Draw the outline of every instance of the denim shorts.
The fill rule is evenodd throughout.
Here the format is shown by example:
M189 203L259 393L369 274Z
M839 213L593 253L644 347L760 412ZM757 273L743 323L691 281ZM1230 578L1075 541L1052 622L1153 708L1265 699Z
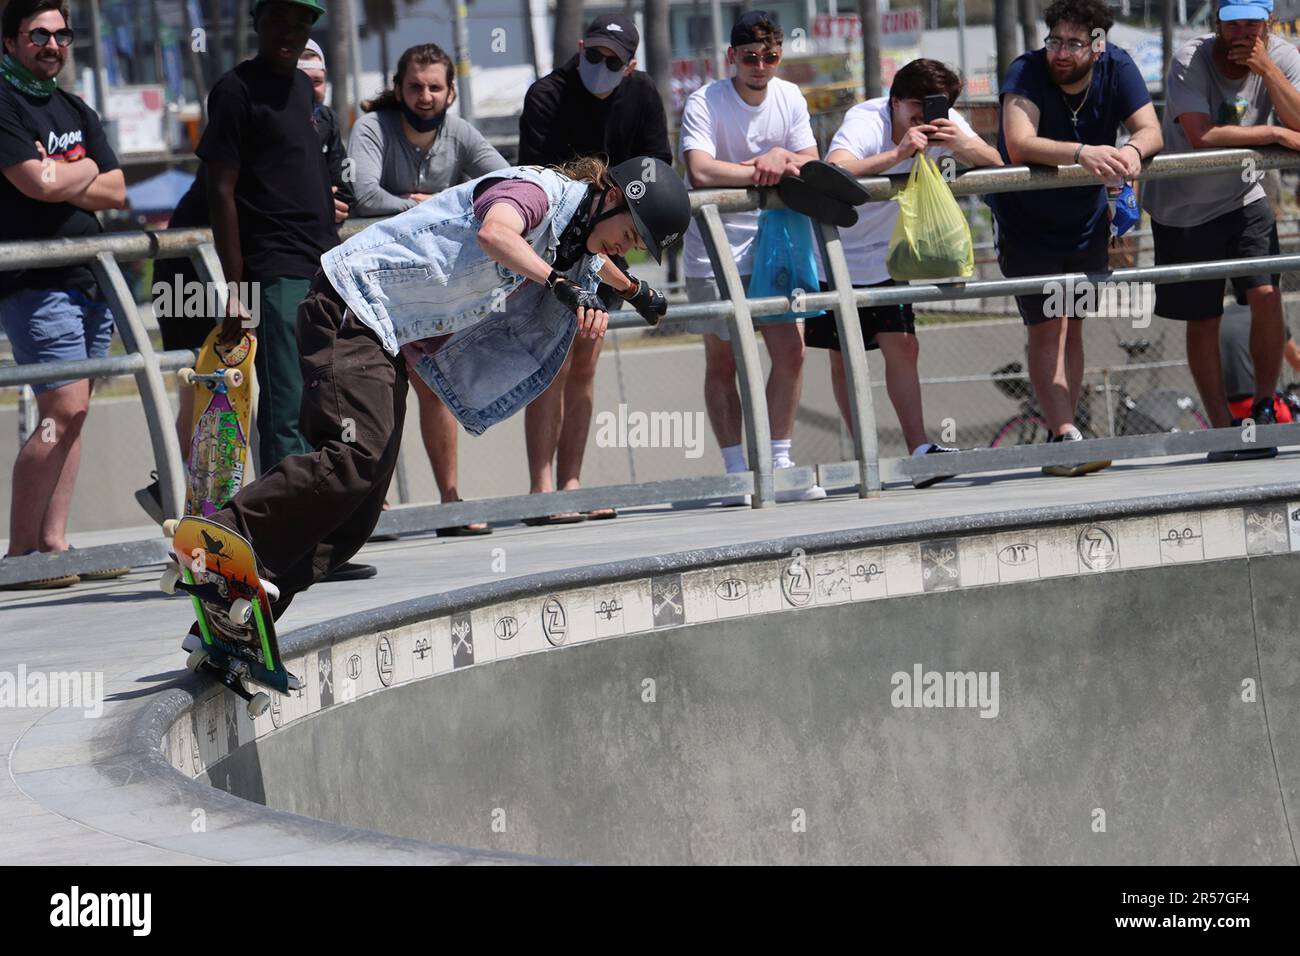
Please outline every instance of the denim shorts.
M107 357L114 329L113 317L107 303L91 299L80 290L20 289L0 300L0 322L12 347L15 361L21 365L63 360L76 360ZM39 393L70 384L79 379L69 379L32 386L34 392Z

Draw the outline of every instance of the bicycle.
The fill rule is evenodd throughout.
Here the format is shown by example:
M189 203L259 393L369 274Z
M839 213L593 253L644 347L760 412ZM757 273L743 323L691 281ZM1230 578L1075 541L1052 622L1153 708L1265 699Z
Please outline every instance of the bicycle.
M1210 425L1193 396L1173 388L1153 387L1137 395L1132 394L1122 384L1102 383L1085 386L1075 417L1075 425L1086 438L1106 437L1208 429ZM994 384L1002 393L1020 404L1020 411L997 428L990 447L1046 442L1052 433L1036 401L1021 362L1014 361L994 370ZM1157 355L1158 345L1148 339L1118 342L1127 357L1126 366L1138 364L1142 359ZM1113 414L1113 431L1110 425L1111 414L1106 414L1101 424L1095 424L1092 406L1098 395L1113 398L1108 411Z

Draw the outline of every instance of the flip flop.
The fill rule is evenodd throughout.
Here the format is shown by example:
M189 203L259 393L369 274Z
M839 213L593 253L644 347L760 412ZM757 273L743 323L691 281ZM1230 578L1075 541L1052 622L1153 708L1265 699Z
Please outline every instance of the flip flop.
M544 526L579 523L586 520L586 515L578 513L564 513L526 518L521 519L524 524L530 526Z
M440 537L480 536L492 533L491 527L474 528L469 524L464 525L454 526L436 529L435 534Z
M814 220L844 228L848 228L856 224L858 217L856 210L850 205L814 187L799 177L786 176L780 181L777 187L778 194L785 206Z
M587 513L588 520L607 520L619 517L616 509L612 508L595 509Z
M821 160L812 160L805 163L800 169L800 178L810 186L836 199L854 206L862 205L870 200L870 194L851 174L837 165Z

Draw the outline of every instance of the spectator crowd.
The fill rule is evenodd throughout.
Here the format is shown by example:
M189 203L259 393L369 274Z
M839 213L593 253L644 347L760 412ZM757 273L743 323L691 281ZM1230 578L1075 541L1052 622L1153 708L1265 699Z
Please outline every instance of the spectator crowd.
M392 474L387 434L351 476L320 471L319 391L325 387L383 408L404 406L407 386L415 390L421 438L443 503L461 501L457 436L523 410L530 492L579 489L607 315L627 304L652 316L663 296L633 275L628 255L643 248L656 260L679 240L688 301L717 302L721 284L698 222L671 224L674 193L635 203L652 180L631 181L627 169L662 169L689 188L777 188L787 207L838 227L852 283L859 290L895 286L886 257L900 212L897 202L860 203L857 178L908 173L921 154L965 169L1006 165L1082 166L1095 185L989 194L1000 271L1008 278L1108 271L1115 197L1157 153L1274 145L1300 151L1300 52L1272 30L1274 0L1218 0L1213 32L1182 44L1170 62L1161 117L1130 54L1105 38L1114 21L1103 0L1056 0L1046 9L1044 46L1018 56L1000 81L996 146L986 142L956 108L965 80L948 65L922 57L899 68L887 93L851 107L822 158L800 87L779 77L786 41L780 22L762 9L742 13L731 28L726 75L694 91L685 102L675 151L658 89L635 59L641 38L631 17L605 14L591 21L572 56L532 84L523 97L516 164L455 113L456 64L437 44L420 43L402 52L389 85L368 102L343 146L339 120L325 104L326 61L309 32L324 10L318 0L254 0L257 54L224 74L210 90L196 178L170 218L171 228L210 226L225 282L247 293L229 296L223 315L159 315L164 349L198 349L216 325L228 337L256 316L257 472L332 487L348 504L332 540L324 531L290 555L296 515L247 498L237 514L285 543L284 572L298 584L370 576L375 569L347 560L373 530ZM56 85L74 35L64 0L10 0L4 8L0 90L0 241L81 237L102 231L96 212L125 206L124 177L96 111ZM498 265L492 279L511 291L530 281L569 305L580 321L570 340L537 340L544 377L509 355L486 373L493 353L483 346L476 370L513 388L508 406L475 406L475 382L459 379L437 350L467 326L430 311L384 256L393 243L428 252L421 280L474 291L474 276L438 273L437 249L400 224L449 230L455 216L478 224L477 243ZM1292 420L1276 395L1285 362L1300 370L1300 355L1286 328L1278 274L1159 284L1154 314L1184 325L1189 368L1212 426ZM1139 198L1151 221L1157 265L1278 255L1276 213L1257 179L1230 172L1144 182ZM83 379L34 385L39 418L53 431L31 436L15 460L7 557L63 550L94 381ZM88 266L74 265L0 272L0 321L19 364L104 357L115 320ZM1026 332L1027 375L1053 442L1079 442L1086 310L1046 291L1015 297ZM756 322L771 364L765 387L773 469L789 468L808 349L827 351L832 392L846 422L851 410L839 332L833 315ZM915 318L910 304L860 307L861 342L884 359L886 389L911 455L940 455L956 450L932 439L924 417ZM704 406L728 473L747 471L736 361L726 319L691 320L704 342ZM726 244L745 288L755 279L763 218L755 211L722 215ZM158 283L197 281L188 259L157 260ZM613 507L526 519L535 525L614 519ZM192 389L182 389L176 427L183 454L189 455ZM349 218L391 217L340 246L339 226ZM1111 463L1083 460L1043 469L1054 476L1084 476ZM156 476L136 497L156 521L164 518ZM590 291L573 272L584 254L602 256ZM520 238L556 267L532 278ZM1228 283L1249 320L1222 321ZM347 353L358 376L383 367L382 381L342 382ZM444 536L489 535L486 523L437 529ZM824 498L815 486L778 493L778 501ZM1216 460L1277 454L1261 447L1211 455ZM23 586L63 587L80 579L65 574ZM400 437L400 410L384 426Z

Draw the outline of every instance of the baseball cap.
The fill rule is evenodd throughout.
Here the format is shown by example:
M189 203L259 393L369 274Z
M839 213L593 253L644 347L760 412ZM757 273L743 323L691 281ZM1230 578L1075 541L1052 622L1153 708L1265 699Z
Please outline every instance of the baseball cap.
M730 44L733 48L761 41L754 34L754 28L761 24L777 25L776 17L767 11L759 10L752 10L741 16L731 28Z
M630 18L616 14L597 16L588 27L584 35L584 41L596 41L615 47L624 53L623 59L628 62L635 56L640 40L638 29Z
M1273 0L1219 0L1218 9L1218 19L1222 21L1241 20L1267 20L1274 10Z
M326 11L319 0L283 0L281 1L300 6L304 6L313 12L313 24ZM255 0L251 9L251 14L255 18L260 8L271 2L276 2L276 0Z
M318 43L312 39L308 39L306 46L303 52L303 58L299 59L296 67L301 70L314 69L326 70L325 61L322 49ZM308 59L306 55L314 53L318 59Z

